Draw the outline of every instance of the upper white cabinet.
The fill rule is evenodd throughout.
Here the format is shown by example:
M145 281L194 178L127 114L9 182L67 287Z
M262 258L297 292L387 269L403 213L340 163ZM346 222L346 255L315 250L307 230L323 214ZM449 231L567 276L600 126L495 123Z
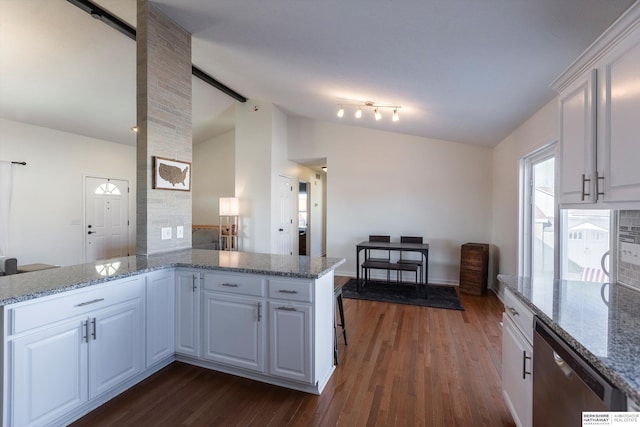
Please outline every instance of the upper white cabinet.
M637 137L640 133L640 42L640 3L631 8L606 32L561 76L551 86L559 92L560 128L559 183L559 202L564 205L596 204L603 207L627 207L640 205L640 142Z
M597 79L595 69L580 78L560 95L559 99L560 121L560 159L561 163L560 172L560 197L561 203L593 203L596 199L591 183L594 181L596 172L596 104L595 99Z
M634 32L615 46L602 60L599 69L599 93L604 102L599 103L598 118L599 116L598 140L602 142L597 151L599 179L598 189L602 193L598 199L610 202L640 201L640 26Z

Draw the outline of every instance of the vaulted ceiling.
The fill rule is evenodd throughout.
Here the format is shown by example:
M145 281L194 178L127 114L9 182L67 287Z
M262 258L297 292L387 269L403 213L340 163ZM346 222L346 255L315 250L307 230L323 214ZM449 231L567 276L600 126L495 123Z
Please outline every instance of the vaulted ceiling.
M152 2L193 35L193 64L254 102L271 102L290 115L433 138L493 147L554 96L548 84L632 4L633 0L341 0L314 1L310 0L159 0ZM64 0L0 0L0 117L132 145L136 137L128 129L135 124L135 42ZM233 99L194 77L193 84L194 143L233 129ZM377 122L369 110L358 120L348 108L343 119L335 116L339 105L366 101L401 106L399 122L391 122L391 111L382 111L383 118ZM97 0L93 2L136 27L136 0Z

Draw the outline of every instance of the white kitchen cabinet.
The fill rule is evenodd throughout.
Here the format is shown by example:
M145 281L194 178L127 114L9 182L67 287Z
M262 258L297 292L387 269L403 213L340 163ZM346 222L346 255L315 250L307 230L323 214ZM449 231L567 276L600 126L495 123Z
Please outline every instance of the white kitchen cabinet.
M146 307L146 363L147 367L173 356L175 349L175 298L176 292L174 270L161 270L147 274L145 287Z
M200 309L201 283L201 273L196 270L186 270L178 269L176 272L176 309L175 324L176 338L175 351L179 354L196 357L200 356L200 326L201 322Z
M7 404L11 408L7 425L36 426L49 424L83 404L124 382L144 369L143 275L87 290L74 291L65 294L10 306L5 314L5 320L9 319L10 327L4 331L9 337L7 343L11 371Z
M137 299L120 303L94 313L89 320L89 398L93 398L107 391L143 370L144 366L144 322L142 306L142 299Z
M270 338L270 374L276 376L312 384L312 348L311 343L312 327L311 323L312 311L310 304L295 303L282 301L269 301Z
M203 355L204 359L257 372L264 373L265 337L266 324L265 307L265 301L259 298L224 294L209 291L205 291L203 298L204 350Z
M617 44L601 59L598 69L599 81L599 97L604 101L599 104L598 117L599 121L598 134L599 145L597 154L599 179L598 189L602 193L598 199L607 202L640 202L640 168L638 162L640 158L640 143L638 139L640 132L640 27L632 33Z
M640 108L640 78L638 74L640 67L640 18L628 17L612 27L595 43L561 76L552 85L559 93L560 126L559 185L559 201L564 205L596 204L609 208L638 206L640 202L640 171L637 161L640 156L640 144L636 141L640 130L638 115Z
M561 203L594 203L596 199L594 189L592 184L595 180L596 168L596 74L595 70L581 77L570 87L563 91L559 98L560 122L560 141L559 158L561 166L559 170L560 190L559 198Z
M532 425L533 386L531 371L532 366L533 348L517 328L509 316L505 313L503 317L502 367L502 384L505 401L518 427L528 427Z
M88 400L88 376L87 359L88 347L86 343L86 316L59 323L53 327L23 336L10 342L10 355L13 374L10 381L10 421L7 425L22 426L33 426L46 425L84 403Z

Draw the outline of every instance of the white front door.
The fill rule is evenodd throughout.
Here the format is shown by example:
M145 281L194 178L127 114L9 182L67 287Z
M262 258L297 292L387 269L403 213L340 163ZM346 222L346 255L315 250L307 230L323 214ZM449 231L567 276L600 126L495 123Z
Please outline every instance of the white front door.
M294 222L293 220L295 211L293 186L290 178L285 176L278 176L278 189L279 211L277 239L276 242L278 254L293 255L293 232Z
M89 262L128 255L128 181L104 178L86 177L85 182L85 262Z

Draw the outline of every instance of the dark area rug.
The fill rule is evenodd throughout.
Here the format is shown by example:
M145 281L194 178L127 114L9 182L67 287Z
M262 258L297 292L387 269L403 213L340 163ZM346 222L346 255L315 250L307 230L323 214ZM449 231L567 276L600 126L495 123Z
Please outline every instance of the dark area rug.
M346 298L404 304L447 309L458 310L464 310L456 292L455 287L449 286L427 285L427 298L416 298L415 285L411 283L397 283L393 282L389 283L382 281L370 281L365 284L360 293L357 292L356 279L351 278L343 288L343 296Z

